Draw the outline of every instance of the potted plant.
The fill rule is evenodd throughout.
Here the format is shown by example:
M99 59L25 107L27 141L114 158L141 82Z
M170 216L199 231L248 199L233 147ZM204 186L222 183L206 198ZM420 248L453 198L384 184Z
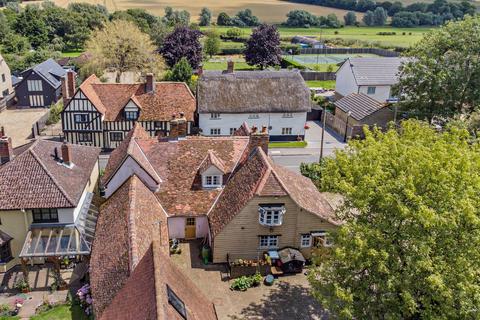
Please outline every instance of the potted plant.
M19 278L15 283L14 287L19 290L23 293L27 293L30 291L30 287L28 283L24 278Z

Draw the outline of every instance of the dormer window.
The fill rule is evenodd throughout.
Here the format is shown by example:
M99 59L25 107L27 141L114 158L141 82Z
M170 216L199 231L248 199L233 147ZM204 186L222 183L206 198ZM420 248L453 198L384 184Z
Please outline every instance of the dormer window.
M203 178L203 187L208 188L214 188L221 187L222 185L222 180L223 180L221 175L205 175Z
M128 121L134 121L138 119L138 111L125 111L125 119Z
M258 208L259 214L259 224L266 226L278 226L282 225L283 221L283 217L286 211L286 210L283 204L276 205L260 205L259 210Z

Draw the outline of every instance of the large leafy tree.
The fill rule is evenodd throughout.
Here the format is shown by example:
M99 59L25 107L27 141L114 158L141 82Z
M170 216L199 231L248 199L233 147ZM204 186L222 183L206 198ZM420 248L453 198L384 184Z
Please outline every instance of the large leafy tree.
M204 43L204 53L210 57L220 52L220 48L221 42L219 34L214 30L207 33L206 32L206 37Z
M450 22L440 29L436 29L426 34L423 39L413 46L406 54L410 59L404 65L400 75L400 82L396 91L400 94L401 106L409 111L429 119L435 116L449 116L456 113L470 112L480 105L480 46L480 17L473 18L468 16L462 21Z
M113 69L118 72L116 81L119 82L122 73L129 71L146 73L151 72L160 73L162 65L159 55L155 53L155 47L147 34L141 32L137 26L132 22L123 20L115 20L104 25L104 28L93 33L87 44L87 50L91 56L90 63L95 65L90 65L84 66L89 70L97 70L100 72L107 68Z
M275 66L280 64L281 60L280 37L278 30L275 26L263 24L255 28L251 36L248 40L246 44L245 57L246 61L249 65L256 66L263 69L269 66Z
M15 23L15 31L22 35L27 37L34 48L45 47L48 43L48 29L46 24L43 18L43 13L41 9L38 5L27 5L20 13L17 17Z
M202 48L199 39L201 35L199 31L190 29L187 27L179 26L175 30L165 38L161 50L161 52L168 66L173 67L182 57L186 57L192 68L197 69L202 60Z
M326 159L320 164L303 167L303 173L313 177L321 190L342 193L345 198L345 206L338 214L346 222L334 236L336 247L316 261L317 266L309 273L315 296L336 316L347 319L478 319L480 315L480 228L480 144L465 131L452 126L440 134L425 123L414 120L410 120L403 123L399 129L386 132L367 132L365 140L351 142L346 150L337 153L335 158Z
M199 25L202 26L208 26L211 24L212 14L211 10L205 7L201 9Z
M180 60L171 70L167 71L166 75L165 76L165 80L169 81L184 82L190 86L193 73L193 70L188 61L185 57L184 57L180 59Z

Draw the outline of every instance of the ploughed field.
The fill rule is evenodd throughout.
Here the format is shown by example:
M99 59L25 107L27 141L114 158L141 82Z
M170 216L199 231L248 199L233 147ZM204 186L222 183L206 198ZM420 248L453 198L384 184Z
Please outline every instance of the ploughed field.
M69 3L76 2L84 2L94 4L100 4L105 5L111 13L116 10L123 10L131 8L140 8L145 9L154 14L163 16L164 8L168 6L178 9L184 9L189 11L192 17L192 21L197 19L200 12L203 7L207 7L212 11L215 18L221 12L225 12L232 16L242 9L249 8L263 21L273 23L278 23L286 20L286 14L290 11L296 9L304 9L316 15L326 15L334 12L340 19L348 11L344 10L312 5L298 4L280 0L204 0L200 1L190 0L52 0L58 5L66 7ZM41 1L28 1L28 3L35 2Z

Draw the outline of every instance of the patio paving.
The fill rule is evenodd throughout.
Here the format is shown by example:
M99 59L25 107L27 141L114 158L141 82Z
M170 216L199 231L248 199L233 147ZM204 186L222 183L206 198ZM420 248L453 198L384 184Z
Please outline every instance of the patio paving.
M52 304L65 302L67 298L69 290L64 290L51 292L50 287L54 280L53 275L53 266L47 264L43 266L39 265L29 266L29 283L32 291L23 294L13 287L17 279L24 277L20 266L17 266L5 273L0 274L0 292L0 305L7 304L13 307L17 299L25 300L19 314L21 319L28 319L35 314L36 309L46 301ZM79 287L78 283L78 277L75 277L72 269L60 270L62 278L69 284L73 293Z
M44 114L48 112L48 109L40 108L33 108L29 109L8 109L0 113L0 126L4 126L6 135L10 136L12 139L13 148L22 145L31 141L32 125L40 119Z
M251 288L244 292L233 291L229 289L231 281L225 280L226 268L222 265L203 265L200 259L200 246L199 241L180 244L183 252L179 255L172 255L173 260L214 303L216 308L219 319L224 320L256 319L277 320L289 320L326 319L326 314L320 305L309 293L310 288L307 279L303 274L299 274L282 277L275 281L274 285L270 287L263 285L256 288Z

